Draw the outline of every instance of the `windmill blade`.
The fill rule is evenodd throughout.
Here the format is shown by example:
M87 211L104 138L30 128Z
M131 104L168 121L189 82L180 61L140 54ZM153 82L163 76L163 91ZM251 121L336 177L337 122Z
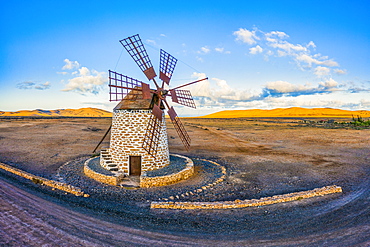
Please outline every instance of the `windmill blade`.
M171 107L168 111L168 113L173 124L186 150L189 150L190 146L191 140L188 134L179 118L178 119L177 114L175 111L173 107Z
M157 153L160 140L160 136L162 125L162 121L157 118L157 117L153 115L150 119L147 127L142 146L149 154L155 158L155 156Z
M188 90L182 90L172 89L171 91L170 89L171 97L172 101L179 104L190 107L195 108L196 108L193 98L190 91Z
M151 99L151 94L150 90L149 85L140 81L113 71L109 70L109 73L110 101L120 101L124 99L135 99L139 97L143 97L145 99ZM126 97L129 93L130 97Z
M174 69L178 60L174 57L165 51L161 49L160 52L160 79L166 83L168 86L174 70Z
M152 98L151 92L150 89L149 84L143 83L142 84L142 91L143 99L148 99Z
M138 34L133 36L132 36L122 40L119 41L131 56L149 80L151 80L156 77L156 74L153 67L145 48Z
M156 104L154 104L152 111L152 113L155 117L161 121L162 121L162 117L163 113L162 109Z
M172 106L168 111L168 113L170 117L171 121L174 121L177 116L177 114Z

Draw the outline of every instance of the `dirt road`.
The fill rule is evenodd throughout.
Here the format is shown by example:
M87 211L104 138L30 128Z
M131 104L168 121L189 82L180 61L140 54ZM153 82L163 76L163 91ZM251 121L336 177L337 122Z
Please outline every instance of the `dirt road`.
M186 126L193 141L191 153L185 153L173 128L169 126L169 139L171 152L216 160L226 167L228 172L226 181L200 199L211 198L220 200L256 198L335 184L343 188L343 194L264 207L233 210L193 211L149 210L146 201L120 202L121 208L107 212L108 199L100 198L94 202L94 198L89 198L96 208L87 207L77 199L41 189L29 183L15 180L2 172L0 179L0 242L6 246L108 246L187 246L191 245L210 246L364 246L370 245L370 193L368 189L370 184L369 130L336 130L302 127L291 121L277 122L242 120L224 120L186 119ZM10 164L41 175L53 177L58 167L65 162L83 156L87 157L109 124L108 119L67 119L63 120L12 120L0 122L0 161ZM95 127L102 131L90 131Z

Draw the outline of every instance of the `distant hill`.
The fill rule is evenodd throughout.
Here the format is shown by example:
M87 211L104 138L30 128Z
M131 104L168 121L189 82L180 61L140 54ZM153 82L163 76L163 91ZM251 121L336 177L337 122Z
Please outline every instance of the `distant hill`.
M45 117L112 117L112 113L101 109L93 108L82 108L78 109L69 109L47 110L38 109L34 110L23 110L14 112L10 112L0 111L0 117L26 117L24 116L33 117L40 117L38 116Z
M364 118L370 117L370 111L361 110L359 111L353 111L337 109L327 108L312 108L314 109L295 107L290 108L280 108L269 110L251 109L253 110L229 110L218 112L200 117L201 118L230 118L253 117L315 117L326 118L324 117L341 118L348 118L360 116Z

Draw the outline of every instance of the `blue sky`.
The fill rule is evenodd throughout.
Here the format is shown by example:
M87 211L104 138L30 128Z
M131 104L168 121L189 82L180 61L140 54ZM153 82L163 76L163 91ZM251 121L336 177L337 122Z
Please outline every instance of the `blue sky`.
M178 3L174 1L69 1L0 1L0 110L7 111L26 109L56 109L94 107L111 110L117 102L109 102L107 73L110 69L146 82L146 78L118 41L138 33L146 46L149 55L158 74L159 49L163 49L179 59L170 86L176 86L206 76L210 79L189 88L196 100L197 110L176 106L178 113L183 116L196 116L227 109L267 109L291 107L328 107L353 110L370 109L370 1L185 1Z

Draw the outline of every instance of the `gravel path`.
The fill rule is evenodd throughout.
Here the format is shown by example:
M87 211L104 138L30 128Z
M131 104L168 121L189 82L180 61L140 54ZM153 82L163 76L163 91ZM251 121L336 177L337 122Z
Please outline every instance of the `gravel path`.
M145 202L174 196L176 200L184 200L184 198L176 198L176 196L191 191L195 191L215 181L223 175L220 167L215 165L210 162L204 161L200 159L193 159L195 167L195 172L194 176L187 180L167 186L151 188L129 189L118 186L114 186L100 183L85 176L83 172L83 165L86 159L78 159L67 163L59 168L58 174L55 178L62 182L64 182L80 188L86 193L90 194L93 197L103 198L106 200L120 202L128 198L132 201L139 202ZM165 171L152 172L152 175L161 175L176 171L185 167L185 163L182 158L171 156L171 161L175 162L166 169L160 169ZM216 188L210 188L209 191L196 192L191 196L187 197L186 200L193 200L197 201L202 200L215 200L219 197L213 194L211 190ZM222 184L216 186L220 187Z
M47 178L54 177L59 166L72 159L70 167L62 172L61 178L85 190L92 196L87 198L79 197L45 187L0 171L0 246L116 246L321 246L370 246L370 185L369 130L324 129L298 126L293 121L273 123L261 120L235 119L220 120L204 119L190 119L184 120L189 135L193 136L191 153L186 153L172 125L168 125L170 148L172 152L190 156L196 164L196 174L191 179L159 189L127 189L100 184L87 178L82 179L82 164L101 137L103 131L92 132L83 130L90 126L105 130L110 123L110 119L81 119L53 120L26 120L8 121L0 124L0 161ZM215 180L209 174L217 174L216 167L196 158L204 158L218 162L227 169L226 181L190 197L174 199L186 201L251 199L311 189L334 184L343 187L343 193L262 207L227 210L150 210L150 201L196 189Z

